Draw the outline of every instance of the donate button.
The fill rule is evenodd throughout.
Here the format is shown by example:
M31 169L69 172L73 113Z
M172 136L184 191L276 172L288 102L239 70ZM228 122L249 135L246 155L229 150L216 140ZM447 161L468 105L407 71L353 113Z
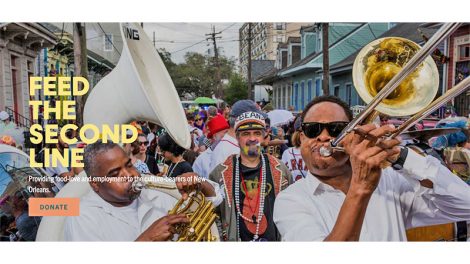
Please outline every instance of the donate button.
M79 198L29 198L29 216L79 216L79 205L80 201Z

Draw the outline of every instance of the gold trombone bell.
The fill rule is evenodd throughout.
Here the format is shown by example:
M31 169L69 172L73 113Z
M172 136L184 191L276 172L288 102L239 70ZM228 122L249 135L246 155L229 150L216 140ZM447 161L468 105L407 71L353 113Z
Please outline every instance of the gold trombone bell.
M413 41L398 37L389 37L375 40L364 47L356 57L353 67L353 78L355 89L367 105L377 94L403 67L419 50L420 46ZM437 93L439 85L439 76L437 67L432 58L430 56L425 59L423 63L404 79L398 87L377 106L376 110L384 114L391 116L407 116L412 115L429 105L434 99Z

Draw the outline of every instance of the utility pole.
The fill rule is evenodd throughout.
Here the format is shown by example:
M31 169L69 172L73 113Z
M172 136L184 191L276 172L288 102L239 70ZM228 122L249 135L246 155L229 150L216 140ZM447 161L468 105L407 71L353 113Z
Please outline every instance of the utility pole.
M205 39L208 40L212 40L213 44L214 52L214 62L216 69L216 79L217 83L215 92L216 98L222 98L223 96L223 92L220 85L221 81L221 77L219 61L217 45L216 40L221 38L220 36L216 36L221 34L221 32L215 32L215 26L212 26L212 32L204 35L209 36Z
M322 40L323 60L323 80L322 84L323 94L325 95L329 95L329 48L328 41L329 43L328 36L329 38L328 33L329 27L328 23L322 23Z
M73 23L73 36L74 58L74 67L75 69L74 76L80 76L88 79L87 49L86 40L86 31L85 24L79 23ZM86 100L87 96L86 94L80 97L76 97L76 108L77 124L80 128L83 124L83 113L84 107ZM82 83L79 83L79 90L83 89Z
M247 38L248 44L248 62L247 69L248 89L248 99L250 99L254 100L254 91L252 91L252 78L251 73L252 69L251 51L252 47L252 23L248 23L248 40Z

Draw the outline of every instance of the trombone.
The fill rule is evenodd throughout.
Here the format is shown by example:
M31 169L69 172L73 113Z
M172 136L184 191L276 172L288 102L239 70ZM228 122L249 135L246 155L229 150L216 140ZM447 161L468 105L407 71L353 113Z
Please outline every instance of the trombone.
M401 89L409 89L403 86L413 82L408 81L410 76L419 75L417 72L427 58L431 60L428 56L432 53L439 44L460 26L460 23L445 23L430 39L421 49L417 50L414 55L406 57L401 69L390 80L382 89L379 84L373 92L376 94L369 102L365 109L349 123L343 131L336 138L331 140L329 146L322 146L320 149L320 155L327 157L332 155L334 151L345 151L342 147L338 146L339 142L349 133L353 131L355 127L362 123L365 119L371 116L375 109L384 109L384 106L378 105L389 99L398 99L394 96L402 97ZM466 90L469 86L469 76L455 87L451 89L438 99L429 105L420 109L412 109L410 114L416 114L401 126L391 137L395 137L407 129L415 124L454 97ZM356 63L368 63L368 56L360 56L366 48L371 48L369 43L360 53L355 61L354 71L356 68ZM398 39L408 44L413 42L400 38L390 38L393 45ZM362 97L365 93L360 90L357 91L363 100L368 101L367 98ZM357 73L353 72L354 76L362 75L362 72ZM403 101L410 101L406 98L397 98ZM356 87L363 87L365 83L361 83ZM432 95L431 100L435 97L435 92L433 96L431 92L426 93ZM437 87L434 87L434 91L437 92ZM427 76L431 78L438 76ZM373 43L382 40L377 40L371 43ZM433 75L437 74L437 69L434 74ZM370 83L366 84L371 87ZM399 87L398 91L394 91ZM391 47L395 49L398 47ZM359 60L366 60L365 62ZM369 82L370 80L364 80Z

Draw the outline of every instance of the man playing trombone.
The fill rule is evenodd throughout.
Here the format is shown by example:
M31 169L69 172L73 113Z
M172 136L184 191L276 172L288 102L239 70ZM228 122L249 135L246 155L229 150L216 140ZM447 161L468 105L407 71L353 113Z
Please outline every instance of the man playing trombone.
M358 127L340 142L346 152L338 151L327 157L320 155L320 148L329 145L331 140L336 137L352 119L352 114L347 104L334 96L322 96L315 99L307 105L302 115L301 152L309 171L307 177L298 181L279 194L276 200L274 211L274 220L283 240L300 241L322 240L327 241L407 241L406 229L422 226L470 220L470 188L432 156L423 157L408 149L399 147L400 139L388 139L384 137L396 129L389 125L380 127L370 124ZM386 167L385 163L392 164Z

